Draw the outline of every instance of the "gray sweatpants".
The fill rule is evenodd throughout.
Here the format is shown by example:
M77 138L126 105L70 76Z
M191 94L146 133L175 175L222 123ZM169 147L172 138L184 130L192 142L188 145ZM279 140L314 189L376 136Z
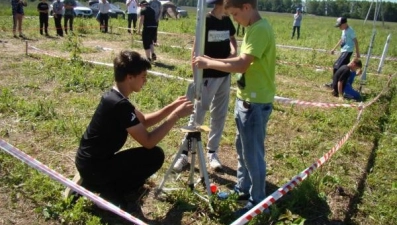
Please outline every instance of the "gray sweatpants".
M201 94L201 101L197 104L196 113L190 116L190 119L188 125L191 126L195 124L198 125L203 125L205 117L206 112L210 110L210 127L211 131L209 132L208 137L207 147L208 151L218 151L219 145L223 131L228 110L228 106L230 93L231 77L229 74L228 76L220 78L203 78L203 88ZM190 100L194 101L194 83L190 83L188 88L187 95ZM183 150L187 149L187 145L185 149Z

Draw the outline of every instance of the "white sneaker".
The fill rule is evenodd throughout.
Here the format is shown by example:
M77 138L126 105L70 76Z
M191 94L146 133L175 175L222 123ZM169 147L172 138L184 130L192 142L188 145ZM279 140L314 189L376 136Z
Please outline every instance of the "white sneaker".
M181 172L184 167L189 163L188 160L188 156L184 154L181 154L180 156L173 167L173 169L174 171L179 173L180 172Z
M216 153L207 153L207 156L209 164L212 169L222 169L222 166L220 162Z

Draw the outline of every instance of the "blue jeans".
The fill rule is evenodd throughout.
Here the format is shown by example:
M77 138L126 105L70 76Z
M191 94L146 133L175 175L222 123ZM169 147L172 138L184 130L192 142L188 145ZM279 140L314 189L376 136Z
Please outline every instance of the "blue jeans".
M251 195L249 200L256 204L265 199L266 172L265 151L265 140L267 123L271 114L273 106L272 103L250 103L237 99L236 101L234 114L237 127L236 142L236 147L238 155L237 181L236 188L239 192Z

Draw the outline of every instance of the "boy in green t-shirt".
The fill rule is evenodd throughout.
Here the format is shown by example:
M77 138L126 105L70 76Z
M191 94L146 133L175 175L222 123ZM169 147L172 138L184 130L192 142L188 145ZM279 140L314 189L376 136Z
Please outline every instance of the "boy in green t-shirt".
M267 20L261 17L256 7L258 1L254 0L225 0L225 7L236 22L246 28L246 32L241 47L239 56L225 59L216 59L205 56L198 56L193 59L193 64L200 69L214 69L231 73L234 72L238 73L238 88L234 114L237 127L236 146L238 157L237 183L234 189L239 195L239 199L249 199L248 203L242 208L236 211L236 216L241 216L265 199L266 170L265 155L265 148L264 144L265 140L267 123L272 111L272 104L275 94L275 67L276 53L275 40L272 27Z

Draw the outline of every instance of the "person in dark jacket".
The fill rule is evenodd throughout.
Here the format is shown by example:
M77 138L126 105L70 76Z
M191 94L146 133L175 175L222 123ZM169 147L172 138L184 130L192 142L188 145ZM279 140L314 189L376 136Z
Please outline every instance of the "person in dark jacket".
M39 14L40 34L43 35L43 27L46 36L49 36L48 31L49 10L49 6L46 0L40 0L42 1L38 4L37 9L39 13Z
M23 37L25 37L22 32L22 23L24 15L24 7L28 6L26 0L11 0L12 9L13 21L13 34L16 39L17 37L16 30L18 26L19 37L25 38Z

